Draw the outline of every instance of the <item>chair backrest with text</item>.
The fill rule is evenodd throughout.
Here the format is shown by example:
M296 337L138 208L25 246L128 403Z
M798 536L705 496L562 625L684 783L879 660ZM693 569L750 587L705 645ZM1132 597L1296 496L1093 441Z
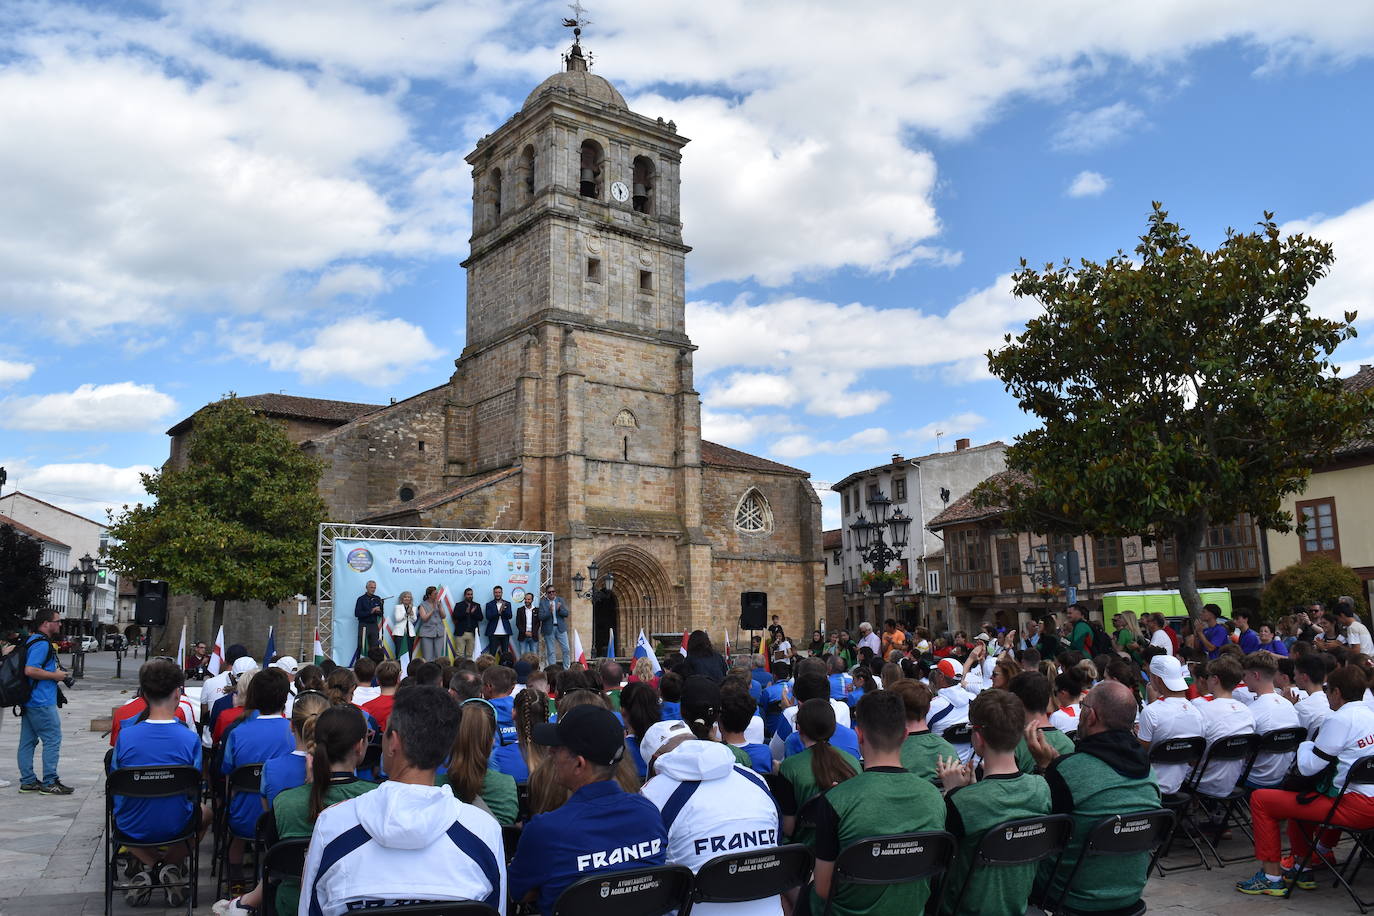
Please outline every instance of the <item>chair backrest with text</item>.
M734 903L773 897L805 884L809 879L814 859L811 851L802 844L782 846L724 855L710 860L698 869L693 886L693 900L697 903Z
M560 894L553 907L553 916L585 916L596 913L614 914L618 916L661 916L671 911L681 911L690 905L693 876L691 870L678 864L636 869L620 870L590 875L575 882Z

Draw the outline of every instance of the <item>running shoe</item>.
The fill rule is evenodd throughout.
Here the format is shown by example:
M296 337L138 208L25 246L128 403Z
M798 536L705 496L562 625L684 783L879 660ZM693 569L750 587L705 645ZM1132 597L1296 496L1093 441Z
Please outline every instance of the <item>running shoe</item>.
M1337 863L1334 852L1327 852L1325 853L1317 852L1309 862L1309 866L1315 866L1322 862L1333 868L1337 867ZM1296 857L1290 854L1282 857L1280 864L1285 873L1294 870L1298 863Z
M138 872L130 880L128 886L125 890L125 900L127 905L131 907L139 907L144 905L150 900L153 887L153 876L150 868Z
M36 781L23 783L19 787L18 791L22 793L34 793L39 792L42 788L42 784Z
M178 864L168 864L162 866L158 872L158 884L163 886L168 908L177 908L185 905L189 896L190 889L186 882L185 872L182 866Z
M1235 883L1235 889L1242 893L1252 895L1286 896L1287 886L1283 879L1273 880L1269 878L1261 868L1251 878Z
M54 780L52 784L44 784L39 791L44 795L57 796L64 796L73 794L74 788L65 785L58 780Z

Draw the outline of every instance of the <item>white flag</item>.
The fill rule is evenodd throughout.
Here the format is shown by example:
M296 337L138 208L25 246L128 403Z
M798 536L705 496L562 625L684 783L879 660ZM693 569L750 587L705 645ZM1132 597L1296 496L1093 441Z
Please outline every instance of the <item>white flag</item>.
M654 673L657 674L661 672L661 666L652 645L641 628L638 636L633 654L636 659L643 657L648 659L652 666Z
M223 666L224 655L225 651L224 636L223 626L221 626L216 637L214 645L207 667L209 674L213 676L219 674Z
M573 635L573 655L576 661L585 667L586 663L586 656L580 638L580 633L574 628Z
M186 623L183 619L183 626L181 632L177 655L176 659L178 667L184 669L186 637Z

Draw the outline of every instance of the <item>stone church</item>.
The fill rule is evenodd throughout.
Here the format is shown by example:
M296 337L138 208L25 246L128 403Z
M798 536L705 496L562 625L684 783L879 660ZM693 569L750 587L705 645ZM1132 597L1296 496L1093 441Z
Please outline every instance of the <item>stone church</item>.
M687 141L670 122L633 113L612 83L588 70L581 48L575 42L562 70L534 88L519 111L467 155L473 178L473 231L467 260L466 346L448 383L384 407L265 394L241 400L286 422L293 438L327 466L321 486L330 521L415 526L544 530L555 533L554 583L569 601L586 647L600 655L613 626L622 652L637 631L668 633L703 627L718 644L726 630L734 642L742 592L761 590L793 636L807 638L824 613L820 504L806 472L701 439L699 397L693 382L693 347L685 325L685 245L680 217L680 162ZM614 591L589 605L572 597L571 578L593 564L614 575ZM174 465L195 417L170 430Z

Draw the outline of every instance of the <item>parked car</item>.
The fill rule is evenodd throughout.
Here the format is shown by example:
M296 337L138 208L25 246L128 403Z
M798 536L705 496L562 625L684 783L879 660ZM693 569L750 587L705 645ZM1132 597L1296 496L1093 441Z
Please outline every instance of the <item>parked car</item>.
M80 638L80 647L82 652L95 652L99 651L100 647L99 641L93 636L84 636Z
M127 648L127 639L123 634L117 633L107 633L104 638L104 648L108 650L121 650Z
M63 637L57 644L58 651L67 652L72 650L72 640L68 637Z

